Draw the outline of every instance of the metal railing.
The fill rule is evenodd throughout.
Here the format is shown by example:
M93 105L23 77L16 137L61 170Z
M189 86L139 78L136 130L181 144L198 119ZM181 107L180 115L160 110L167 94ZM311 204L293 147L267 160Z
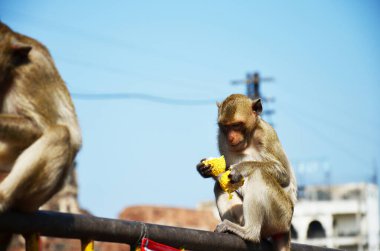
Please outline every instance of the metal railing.
M40 211L28 214L15 212L8 212L0 215L0 233L7 233L22 234L26 240L26 251L35 251L39 250L39 245L38 236L56 237L61 238L80 239L82 243L82 251L90 251L94 250L94 241L121 243L135 246L145 237L174 247L200 251L204 250L243 251L254 250L261 251L271 250L271 245L265 241L260 244L256 244L244 241L236 235L176 227L144 223L145 222L130 221L111 219L75 214L62 213L47 211ZM292 243L291 249L295 251L313 251L334 250L326 248L300 244Z

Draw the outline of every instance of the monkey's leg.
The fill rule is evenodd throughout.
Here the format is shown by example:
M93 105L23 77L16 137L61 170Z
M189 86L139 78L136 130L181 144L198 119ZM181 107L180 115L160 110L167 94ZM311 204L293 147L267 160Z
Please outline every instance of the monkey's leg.
M271 190L267 183L268 181L266 175L263 176L260 169L256 169L250 176L246 178L244 186L242 187L244 196L243 201L243 205L244 225L242 226L227 220L218 225L217 230L220 232L231 232L246 240L256 242L260 242L264 230L266 230L269 218L272 209L271 208L272 201L271 196Z
M10 208L14 208L18 210L27 212L36 210L52 196L61 186L71 164L72 160L72 152L70 142L70 135L68 129L64 126L55 126L47 129L40 138L35 141L32 145L23 151L16 161L9 175L3 181L0 185L0 213Z
M42 131L38 128L28 119L20 116L8 114L0 114L0 140L6 143L13 145L25 146L26 147L30 145L42 135Z
M216 182L214 187L214 191L216 200L217 207L221 218L223 220L227 219L228 220L236 223L241 225L244 224L243 209L242 200L240 196L240 195L235 192L234 191L233 195L231 199L229 199L229 194L223 191L220 187L218 183Z
M262 229L262 233L263 237L267 237L271 236L273 241L274 248L278 251L290 251L290 231L291 221L293 213L293 204L289 196L281 187L275 180L272 175L268 172L262 171L261 173L263 178L266 182L267 186L266 187L267 194L266 195L268 203L266 221Z
M245 240L256 242L260 242L261 236L261 232L265 211L265 209L260 198L262 195L260 194L262 189L257 188L256 190L252 190L252 188L249 188L249 196L246 195L244 198L243 207L244 225L240 225L235 223L228 220L223 220L223 222L218 225L216 231L219 232L231 232L239 236Z

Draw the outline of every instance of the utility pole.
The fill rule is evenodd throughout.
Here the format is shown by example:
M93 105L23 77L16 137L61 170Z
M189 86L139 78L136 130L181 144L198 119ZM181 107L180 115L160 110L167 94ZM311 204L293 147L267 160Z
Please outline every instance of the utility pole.
M373 161L373 172L372 176L370 180L370 183L377 185L378 181L378 172L376 160L375 158Z
M239 80L231 81L231 84L246 84L246 94L249 98L254 99L261 98L263 102L267 103L276 101L273 97L270 98L262 96L261 92L260 91L260 86L261 82L270 82L274 81L274 79L270 77L262 78L258 72L254 72L253 74L251 73L247 73L246 75L246 79L244 80ZM274 113L274 109L264 109L263 114L263 116L265 116L267 121L272 125L274 124L271 121L271 117Z

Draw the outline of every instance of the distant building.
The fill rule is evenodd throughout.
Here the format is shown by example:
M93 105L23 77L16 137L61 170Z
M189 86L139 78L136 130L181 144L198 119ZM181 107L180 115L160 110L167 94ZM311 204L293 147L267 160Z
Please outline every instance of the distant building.
M58 211L58 212L71 213L78 214L83 212L80 208L78 200L78 185L77 181L76 168L75 169L76 164L74 164L69 173L65 181L61 190L57 193L47 202L41 207L41 210Z
M378 188L376 185L367 183L360 183L358 184L349 184L330 186L325 185L319 186L308 186L299 188L299 197L295 207L292 223L292 241L305 244L335 248L351 251L379 251L379 215ZM219 218L214 201L200 203L199 208L213 212L215 218Z
M297 242L313 245L344 249L344 250L375 251L379 251L379 215L378 188L376 185L367 183L360 183L358 184L348 184L332 186L310 186L299 188L299 200L296 205L292 223L292 238Z
M125 209L119 214L119 219L128 220L139 221L156 224L179 227L189 228L203 230L213 231L219 222L218 218L215 217L213 212L207 209L196 209L176 208L172 207L152 206L133 206Z
M213 231L219 222L218 218L215 218L213 212L207 209L191 209L160 206L140 205L138 206L133 206L125 208L119 215L119 219L134 221L171 226L189 228L203 230ZM96 249L102 251L129 251L130 247L126 244L112 243L96 243Z

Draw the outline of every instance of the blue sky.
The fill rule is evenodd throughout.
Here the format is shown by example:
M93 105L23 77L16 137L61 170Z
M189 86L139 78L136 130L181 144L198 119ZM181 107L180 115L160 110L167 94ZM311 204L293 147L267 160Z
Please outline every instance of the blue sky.
M262 94L276 98L276 103L264 104L264 109L274 109L276 113L271 118L287 153L295 167L300 185L327 182L326 174L330 173L330 182L336 183L369 181L374 172L380 165L380 103L379 99L380 89L380 3L375 1L185 1L110 1L97 3L93 1L36 1L1 1L0 6L0 19L15 30L35 38L44 43L50 50L62 75L72 94L141 94L170 99L207 101L198 105L173 102L162 103L136 98L88 100L79 95L73 95L84 138L83 147L78 157L79 197L82 206L98 216L115 217L125 207L138 204L177 206L193 208L201 201L213 199L213 181L202 179L195 170L195 165L203 157L218 156L216 141L216 100L222 100L231 93L245 93L245 86L230 84L231 80L243 79L248 72L259 71L263 76L273 77L275 82L262 84Z

